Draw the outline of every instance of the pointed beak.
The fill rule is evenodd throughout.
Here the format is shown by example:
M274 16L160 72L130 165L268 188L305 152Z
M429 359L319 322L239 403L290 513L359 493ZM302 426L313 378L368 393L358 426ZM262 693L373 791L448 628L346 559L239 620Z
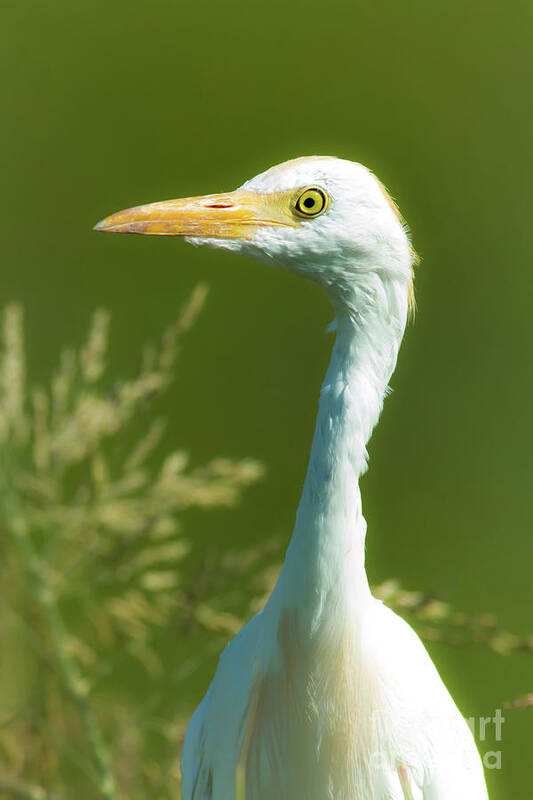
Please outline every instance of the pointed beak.
M171 236L229 238L240 238L251 239L258 227L269 226L292 226L297 225L283 196L276 194L259 194L242 189L225 194L217 194L158 202L139 206L117 212L94 225L94 230L103 232Z

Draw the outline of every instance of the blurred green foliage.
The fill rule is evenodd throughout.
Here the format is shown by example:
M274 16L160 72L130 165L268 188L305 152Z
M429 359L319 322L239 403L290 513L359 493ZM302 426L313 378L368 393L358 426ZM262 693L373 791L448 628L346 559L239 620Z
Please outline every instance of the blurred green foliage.
M241 619L268 588L266 575L283 557L304 475L320 384L331 343L322 333L332 314L319 291L291 276L220 253L187 250L177 242L94 236L90 226L105 214L140 202L231 188L270 165L292 156L323 152L363 161L387 184L411 226L422 261L417 277L418 315L408 334L383 417L371 443L371 465L362 488L369 530L366 561L371 582L382 585L391 574L426 597L472 613L494 611L505 630L517 631L521 643L531 630L533 542L531 520L531 310L533 299L530 175L533 170L532 11L528 0L476 2L301 2L179 4L173 0L92 2L5 0L0 31L3 115L0 136L2 247L1 306L16 299L26 310L28 372L43 387L56 370L56 353L68 342L81 342L93 308L111 308L114 324L108 375L139 375L138 355L146 339L155 339L201 274L212 286L208 312L200 317L180 357L177 382L139 408L120 435L124 451L106 456L113 481L138 437L159 417L169 421L150 466L153 481L167 454L185 449L193 472L222 452L237 463L253 453L267 468L266 479L248 488L236 508L185 509L178 514L184 536L194 544L175 566L197 605ZM145 748L144 764L161 766L176 758L177 729L168 740L161 731L186 719L207 686L228 631L206 630L198 622L163 626L156 638L161 672L148 689L146 668L125 644L98 683L94 709L105 734L119 731L114 756ZM75 714L58 701L54 673L42 666L49 642L43 641L35 599L2 553L3 628L0 663L2 709L8 699L12 714L0 717L1 730L26 747L36 779L53 786L46 748L61 749L61 784L82 800L93 795L85 741ZM531 691L532 662L513 646L505 659L489 648L454 647L437 640L429 651L466 716L490 716L501 703ZM531 710L508 710L504 727L502 770L488 773L491 800L528 796L531 779L523 748L531 739ZM62 606L67 628L80 640L111 599L104 582L78 582L75 599ZM73 463L64 490L63 506L83 484L81 464ZM49 714L62 726L43 739L41 723ZM475 623L475 636L495 638L489 627ZM105 378L100 399L107 401L114 383ZM452 626L448 634L455 642L463 629ZM2 751L2 770L13 763ZM121 785L135 777L116 774ZM260 553L248 564L248 550Z
M159 346L147 348L135 378L112 384L105 374L109 315L102 310L95 313L87 341L79 351L65 349L48 388L27 389L21 308L10 305L5 314L0 362L1 546L3 558L0 585L5 604L0 629L4 657L3 674L10 682L0 696L0 748L9 778L22 776L28 785L61 787L62 795L116 797L115 772L122 792L131 797L175 797L179 775L176 763L184 725L176 676L172 694L166 695L169 670L161 654L161 642L195 627L217 634L234 634L243 623L236 616L216 609L218 582L187 572L187 557L192 543L178 521L185 509L234 506L244 488L261 478L263 468L253 460L216 459L199 468L189 468L185 453L164 448L164 419L150 419L149 406L170 384L182 335L189 329L203 302L206 290L199 285L175 324L168 328ZM139 695L114 703L104 686L117 667L139 672ZM147 732L153 726L161 740L156 758L146 753ZM30 672L15 670L23 649L31 655ZM229 574L230 559L217 565L218 581ZM163 709L153 718L154 709L164 688Z
M166 420L150 418L149 407L169 387L183 335L191 328L207 293L200 284L157 347L147 347L135 378L117 383L106 377L109 313L97 310L84 347L62 351L59 366L47 388L28 388L21 308L12 304L5 310L0 357L1 548L4 559L0 585L5 602L0 628L7 677L25 648L35 669L11 677L9 691L0 694L0 747L7 774L0 777L0 793L35 800L45 800L49 785L62 796L100 796L106 800L149 797L168 800L179 793L178 757L186 726L181 697L183 668L173 672L165 661L165 641L176 635L191 639L195 631L204 630L216 641L236 634L251 613L262 607L279 573L279 565L267 562L276 545L270 540L201 564L199 574L188 559L195 544L179 521L185 510L234 506L244 489L263 476L261 464L252 460L214 459L203 467L191 469L184 451L161 453ZM475 642L500 653L533 652L533 637L525 638L499 630L493 616L460 614L438 599L402 590L395 579L374 587L374 593L410 620L427 640L459 644ZM127 697L106 688L106 679L136 669L138 690ZM207 643L199 640L185 668L185 674L197 671ZM232 584L236 581L240 617L232 611ZM127 435L133 427L134 444Z

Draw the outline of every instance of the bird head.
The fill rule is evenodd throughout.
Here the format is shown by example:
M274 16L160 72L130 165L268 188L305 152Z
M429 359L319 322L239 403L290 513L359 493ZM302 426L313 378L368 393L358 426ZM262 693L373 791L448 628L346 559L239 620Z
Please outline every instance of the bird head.
M152 203L124 210L104 219L95 226L96 231L182 237L194 245L205 245L247 255L255 259L284 267L324 286L337 306L356 289L375 293L375 285L391 280L406 286L406 296L412 294L412 267L414 255L397 208L378 179L361 164L336 158L315 156L295 159L273 167L249 180L235 191Z

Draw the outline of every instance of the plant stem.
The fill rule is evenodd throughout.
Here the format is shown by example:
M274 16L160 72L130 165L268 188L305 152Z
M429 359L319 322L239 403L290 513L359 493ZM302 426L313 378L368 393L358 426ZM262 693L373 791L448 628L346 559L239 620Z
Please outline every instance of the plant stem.
M88 702L89 685L82 675L68 647L68 635L58 607L55 595L23 519L16 513L9 518L10 528L25 566L32 579L31 584L39 602L50 632L53 647L63 685L77 707L92 753L98 775L98 787L103 800L119 800L115 781L109 765L109 759L101 733ZM47 800L47 794L40 794L18 795L35 800Z

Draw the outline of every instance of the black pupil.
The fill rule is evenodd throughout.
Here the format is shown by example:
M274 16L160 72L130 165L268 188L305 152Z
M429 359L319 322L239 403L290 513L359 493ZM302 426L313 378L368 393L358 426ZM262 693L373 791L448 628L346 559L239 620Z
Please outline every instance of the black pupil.
M316 202L314 198L311 197L307 197L304 201L304 203L303 203L306 208L310 209L314 207Z

